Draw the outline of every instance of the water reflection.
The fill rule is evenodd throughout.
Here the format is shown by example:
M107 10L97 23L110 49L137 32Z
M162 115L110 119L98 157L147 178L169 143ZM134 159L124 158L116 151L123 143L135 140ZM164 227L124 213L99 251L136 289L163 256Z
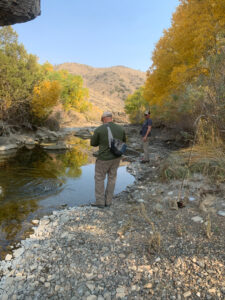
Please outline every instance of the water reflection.
M58 209L63 205L72 206L89 203L94 200L94 170L93 159L89 145L89 141L72 137L67 142L72 148L68 151L57 151L59 152L46 151L40 147L36 147L32 151L24 148L17 151L17 153L10 157L0 157L0 186L3 192L0 195L0 256L7 247L20 240L24 233L31 228L31 220L51 212L56 209ZM116 193L121 192L129 184L133 182L133 177L126 172L126 167L121 167L118 173L119 178L116 188Z

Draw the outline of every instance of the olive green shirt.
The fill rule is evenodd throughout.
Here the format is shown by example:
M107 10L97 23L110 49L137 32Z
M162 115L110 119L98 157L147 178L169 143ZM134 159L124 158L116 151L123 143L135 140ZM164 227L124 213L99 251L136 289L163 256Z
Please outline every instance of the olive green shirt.
M102 124L104 125L99 126L94 132L93 136L91 138L91 146L95 146L93 147L99 146L99 152L97 156L98 159L103 160L110 160L118 158L117 156L116 156L110 151L108 139L108 132L106 124ZM109 126L111 130L113 137L114 138L119 139L124 142L126 142L126 138L125 131L121 126L116 124L112 122L108 122Z

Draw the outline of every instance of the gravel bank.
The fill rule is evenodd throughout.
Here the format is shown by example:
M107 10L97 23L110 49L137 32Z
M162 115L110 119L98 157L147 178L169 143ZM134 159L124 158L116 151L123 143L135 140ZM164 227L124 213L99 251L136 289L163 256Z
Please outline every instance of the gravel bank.
M139 299L225 299L225 243L224 239L225 225L225 218L217 212L224 211L225 203L223 198L224 186L217 191L203 178L197 177L185 183L184 191L187 197L185 209L178 209L173 205L177 198L181 182L175 181L168 183L161 183L158 179L158 173L161 162L168 152L158 144L153 143L150 164L141 165L137 158L133 158L128 168L136 178L135 184L114 198L113 204L110 208L100 209L89 207L72 208L57 212L40 220L35 221L34 233L27 239L21 242L21 247L14 251L13 255L8 254L5 261L0 263L0 299L57 299L90 300ZM205 189L204 200L204 211L198 203L203 203L199 190Z

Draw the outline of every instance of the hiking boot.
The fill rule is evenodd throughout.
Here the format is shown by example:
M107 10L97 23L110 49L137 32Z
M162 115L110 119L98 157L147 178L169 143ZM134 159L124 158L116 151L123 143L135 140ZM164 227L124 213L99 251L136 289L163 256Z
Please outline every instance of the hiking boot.
M141 163L149 163L149 160L141 160Z
M104 205L100 205L95 203L91 203L92 208L93 207L104 208L105 206Z

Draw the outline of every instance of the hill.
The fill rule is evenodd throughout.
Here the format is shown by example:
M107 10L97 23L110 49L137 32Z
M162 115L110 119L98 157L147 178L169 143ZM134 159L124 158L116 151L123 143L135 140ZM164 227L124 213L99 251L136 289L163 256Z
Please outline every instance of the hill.
M124 101L128 95L133 93L137 89L144 84L145 80L145 73L137 70L122 66L115 66L107 68L96 68L86 65L75 63L63 63L55 66L55 70L60 70L64 69L73 74L82 76L84 81L84 86L89 89L89 101L103 111L108 110L113 111L115 115L123 116L122 118L124 119Z

